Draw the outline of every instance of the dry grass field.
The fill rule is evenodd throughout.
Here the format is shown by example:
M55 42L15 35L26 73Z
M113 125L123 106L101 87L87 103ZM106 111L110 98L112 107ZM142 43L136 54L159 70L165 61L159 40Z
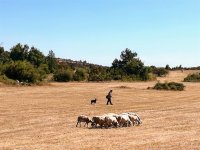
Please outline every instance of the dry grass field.
M162 149L169 150L174 150L189 149L196 150L200 149L200 83L184 83L186 87L185 91L178 92L170 91L165 91L147 90L147 87L155 85L156 81L152 82L138 82L128 83L118 82L96 83L53 83L48 86L18 87L10 87L0 84L0 150L65 150L75 149L88 150L135 150L158 150ZM83 114L91 116L100 115L111 112L116 113L128 112L129 111L134 111L142 118L143 124L139 126L123 128L101 129L89 129L85 127L76 127L76 120L78 115ZM174 71L164 78L159 78L160 81L176 81L180 82L191 71L184 71L183 73L179 71ZM105 96L110 89L113 89L113 101L114 105L105 105L106 101ZM98 100L96 105L90 105L90 99L97 97Z

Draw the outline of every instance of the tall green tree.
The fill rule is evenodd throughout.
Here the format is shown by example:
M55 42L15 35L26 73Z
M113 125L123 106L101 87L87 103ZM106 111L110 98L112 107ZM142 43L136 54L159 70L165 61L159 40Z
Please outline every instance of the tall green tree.
M0 62L4 64L5 63L10 61L10 53L11 52L5 51L3 47L0 47Z
M121 80L124 73L123 69L123 65L121 60L115 59L112 64L111 71L113 70L112 75L113 75L113 79L116 80Z
M12 48L11 47L10 58L15 61L19 60L23 60L22 61L26 59L27 59L29 47L28 45L21 45L19 42L17 45Z
M4 61L3 60L3 55L2 55L4 52L4 47L1 47L0 45L0 62Z
M167 64L165 68L166 70L170 70L171 69L169 65Z
M45 62L45 57L42 52L40 52L37 48L33 47L32 46L28 54L28 58L27 58L29 62L35 66L36 67L38 67Z
M121 52L120 59L115 59L112 64L112 67L114 70L115 77L118 74L120 74L121 78L123 78L123 76L128 76L128 78L130 78L134 79L134 80L138 78L142 80L144 79L146 79L142 76L148 74L148 69L145 69L144 66L143 62L138 58L137 59L137 54L136 52L132 52L130 49L126 48L125 50Z
M47 61L49 69L49 70L51 73L55 72L56 68L57 68L57 64L55 54L52 49L51 51L50 49L48 56L47 57Z
M0 45L0 56L4 51L4 47L1 47Z
M132 52L129 48L126 48L123 52L122 50L120 57L122 61L122 63L126 63L131 62L136 56L137 58L137 53L136 52Z

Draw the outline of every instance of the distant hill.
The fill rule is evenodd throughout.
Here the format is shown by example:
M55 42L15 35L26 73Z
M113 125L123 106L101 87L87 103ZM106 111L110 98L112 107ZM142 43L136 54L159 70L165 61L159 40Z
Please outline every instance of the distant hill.
M99 67L106 67L108 66L104 66L96 64L88 63L85 59L84 61L80 60L78 61L69 59L57 58L56 59L58 63L59 64L64 65L68 65L74 68L75 67L85 67L83 68L88 67L94 66Z

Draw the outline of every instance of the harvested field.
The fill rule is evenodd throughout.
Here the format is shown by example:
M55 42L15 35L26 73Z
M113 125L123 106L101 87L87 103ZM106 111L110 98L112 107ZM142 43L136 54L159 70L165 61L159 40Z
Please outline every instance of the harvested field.
M53 83L48 86L18 87L10 87L0 84L0 150L33 150L37 149L44 150L80 149L91 150L99 149L111 150L118 149L122 150L139 149L166 149L170 150L185 149L200 149L200 83L184 83L187 88L183 91L167 91L147 90L147 87L152 87L157 81L152 82L137 82L129 83L119 82L97 83ZM89 129L85 127L76 127L76 122L77 116L82 114L90 116L98 115L102 115L109 112L118 113L126 112L129 111L134 111L142 118L143 122L141 126L122 128L102 129ZM167 77L157 79L160 81L173 81L180 82L190 71L184 71L183 73L179 71L172 71ZM114 105L105 105L106 101L105 96L111 88L113 91L113 101ZM96 105L90 105L90 100L94 98L98 99Z

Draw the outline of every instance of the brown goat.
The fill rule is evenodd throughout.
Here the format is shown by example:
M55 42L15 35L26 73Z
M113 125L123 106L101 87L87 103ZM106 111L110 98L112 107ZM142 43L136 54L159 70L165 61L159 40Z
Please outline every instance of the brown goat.
M88 116L82 115L80 115L79 117L78 115L76 127L77 127L79 123L81 128L81 122L85 122L84 126L84 128L86 124L88 128L88 124L93 122L91 120Z

